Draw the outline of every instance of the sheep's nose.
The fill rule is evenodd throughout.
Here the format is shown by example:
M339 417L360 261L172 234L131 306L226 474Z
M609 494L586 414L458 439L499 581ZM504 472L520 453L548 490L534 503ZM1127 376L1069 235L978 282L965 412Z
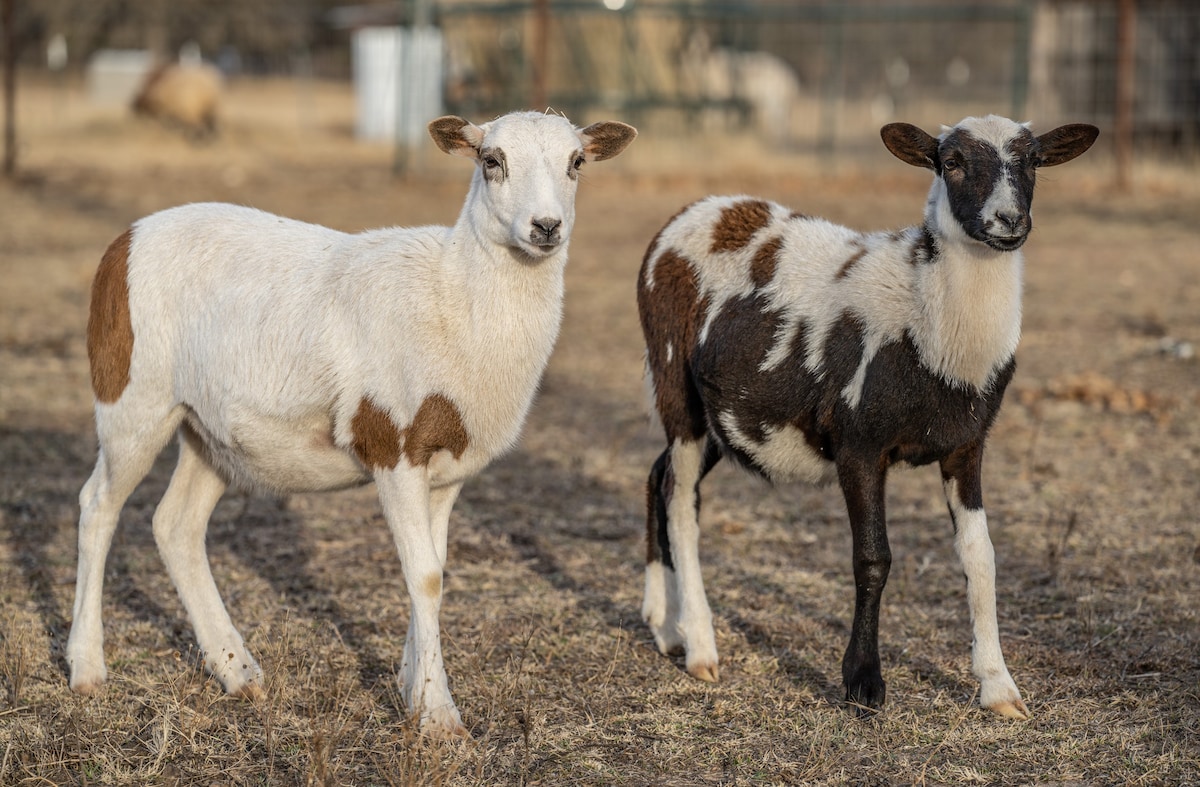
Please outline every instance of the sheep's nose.
M541 246L554 245L560 242L560 229L562 221L554 218L544 217L532 220L533 229L530 234L530 239L533 244Z
M1020 213L1013 211L1000 211L995 214L995 218L1000 225L1011 234L1016 234L1022 230L1024 222L1023 217Z

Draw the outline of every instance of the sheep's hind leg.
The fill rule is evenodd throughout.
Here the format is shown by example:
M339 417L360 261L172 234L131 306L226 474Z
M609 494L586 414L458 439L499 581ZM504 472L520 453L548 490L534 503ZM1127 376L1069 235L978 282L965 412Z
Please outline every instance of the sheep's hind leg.
M954 476L944 477L944 487L956 533L955 544L967 581L968 600L973 629L972 670L981 682L980 705L1008 718L1023 720L1030 718L1030 714L1005 664L1000 646L995 591L995 571L994 550L989 537L986 514L982 506L977 462L974 471L966 469Z
M692 440L676 439L669 450L668 469L663 480L670 493L665 505L668 549L674 567L673 571L664 568L664 584L669 588L673 572L678 608L676 628L683 640L686 653L686 669L690 675L704 681L715 682L719 679L718 660L711 612L704 589L699 558L699 484L706 472L716 460L708 458L716 454L705 452L706 440L704 436ZM669 614L656 637L663 636L665 642L671 644L671 620ZM668 602L672 596L667 589Z
M250 654L230 618L213 579L206 551L205 536L210 516L226 487L226 483L204 457L196 435L186 425L181 432L179 460L167 490L157 508L153 520L153 531L158 548L191 622L208 671L217 678L228 693L256 699L263 695L261 669Z
M667 528L667 507L672 493L673 477L669 469L669 449L662 452L654 464L647 482L647 556L642 616L651 629L659 651L665 655L681 653L686 649L683 634L679 626L679 606L678 591Z
M97 431L100 438L100 450L95 468L80 493L80 516L78 532L78 565L72 623L66 649L66 658L70 671L69 686L79 694L96 694L107 678L103 649L102 596L105 564L121 510L128 497L149 471L156 457L169 440L182 415L168 412L156 420L148 407L137 408L136 420L123 421L122 417L134 411L130 407L116 409L118 405L99 405L97 409Z

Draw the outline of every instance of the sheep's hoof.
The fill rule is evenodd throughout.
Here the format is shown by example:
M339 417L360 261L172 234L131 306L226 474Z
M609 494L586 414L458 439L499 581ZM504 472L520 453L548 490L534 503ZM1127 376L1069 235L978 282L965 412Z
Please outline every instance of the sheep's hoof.
M996 703L988 707L988 709L1004 717L1016 720L1024 721L1031 719L1031 714L1021 699L1017 699L1012 701L1004 701Z
M101 693L106 683L102 680L96 681L84 681L70 684L71 691L82 696L95 696Z
M465 726L460 723L449 726L445 726L438 724L427 724L421 728L421 734L433 740L444 742L466 741L472 738L471 734Z
M253 702L259 701L265 698L266 694L265 690L260 684L251 682L246 684L232 693L235 697Z
M700 680L711 683L716 683L719 679L719 671L717 663L713 662L692 665L687 668L689 675Z
M459 714L456 708L451 704L428 712L422 715L418 723L420 734L425 737L438 741L447 742L470 740L472 736L467 728L463 725Z
M881 710L885 702L886 694L886 685L882 678L877 671L873 673L867 672L854 682L847 684L845 699L853 708L857 716L862 717L870 716Z
M656 639L656 644L660 654L667 656L681 656L686 654L686 648L684 642L672 643L660 639Z

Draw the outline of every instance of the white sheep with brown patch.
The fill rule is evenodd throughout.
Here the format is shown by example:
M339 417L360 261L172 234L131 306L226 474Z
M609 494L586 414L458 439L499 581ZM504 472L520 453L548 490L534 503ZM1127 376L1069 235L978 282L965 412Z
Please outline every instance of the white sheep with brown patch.
M464 481L515 443L558 334L562 314L563 282L580 166L616 156L637 136L632 126L602 121L581 130L556 114L514 113L478 126L452 115L430 123L429 131L441 150L478 163L459 219L453 227L394 228L349 234L228 204L195 204L162 211L135 222L105 253L93 286L88 342L99 447L97 466L80 494L79 561L73 620L66 651L72 690L89 695L106 681L100 601L105 560L122 505L174 434L179 437L179 462L153 518L154 538L193 625L206 667L229 693L256 697L262 693L262 673L230 619L210 572L204 544L208 518L227 485L278 492L334 490L374 482L403 566L412 611L399 678L403 699L425 729L437 735L467 735L446 683L438 623L450 510Z
M718 680L718 655L698 557L699 483L723 455L773 481L840 482L851 524L856 601L850 641L841 666L847 699L864 709L881 708L885 695L877 643L880 600L891 561L885 521L885 481L890 465L939 463L967 586L974 633L973 668L981 683L980 704L1005 716L1024 718L1029 714L1001 655L996 609L994 556L982 503L981 465L985 440L1014 369L1021 320L1022 246L1032 227L1030 211L1036 168L1064 163L1087 151L1099 132L1090 125L1068 125L1035 137L1024 124L992 116L966 119L935 138L911 125L898 123L882 128L883 143L902 161L935 172L922 225L895 232L861 233L751 197L712 197L696 202L667 223L647 250L638 283L639 310L647 345L648 377L668 444L649 474L644 615L662 652L684 650L689 674L706 681Z

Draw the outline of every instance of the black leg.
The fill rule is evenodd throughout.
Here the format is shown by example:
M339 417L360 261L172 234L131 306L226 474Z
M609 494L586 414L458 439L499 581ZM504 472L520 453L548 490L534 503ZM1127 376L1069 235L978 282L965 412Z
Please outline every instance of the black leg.
M881 460L865 461L856 458L838 463L839 478L846 501L851 526L853 547L853 563L856 591L855 609L850 640L843 662L843 676L847 700L865 709L876 710L883 706L886 689L881 673L878 645L879 612L882 593L890 569L891 555L886 532L885 505L886 466Z

